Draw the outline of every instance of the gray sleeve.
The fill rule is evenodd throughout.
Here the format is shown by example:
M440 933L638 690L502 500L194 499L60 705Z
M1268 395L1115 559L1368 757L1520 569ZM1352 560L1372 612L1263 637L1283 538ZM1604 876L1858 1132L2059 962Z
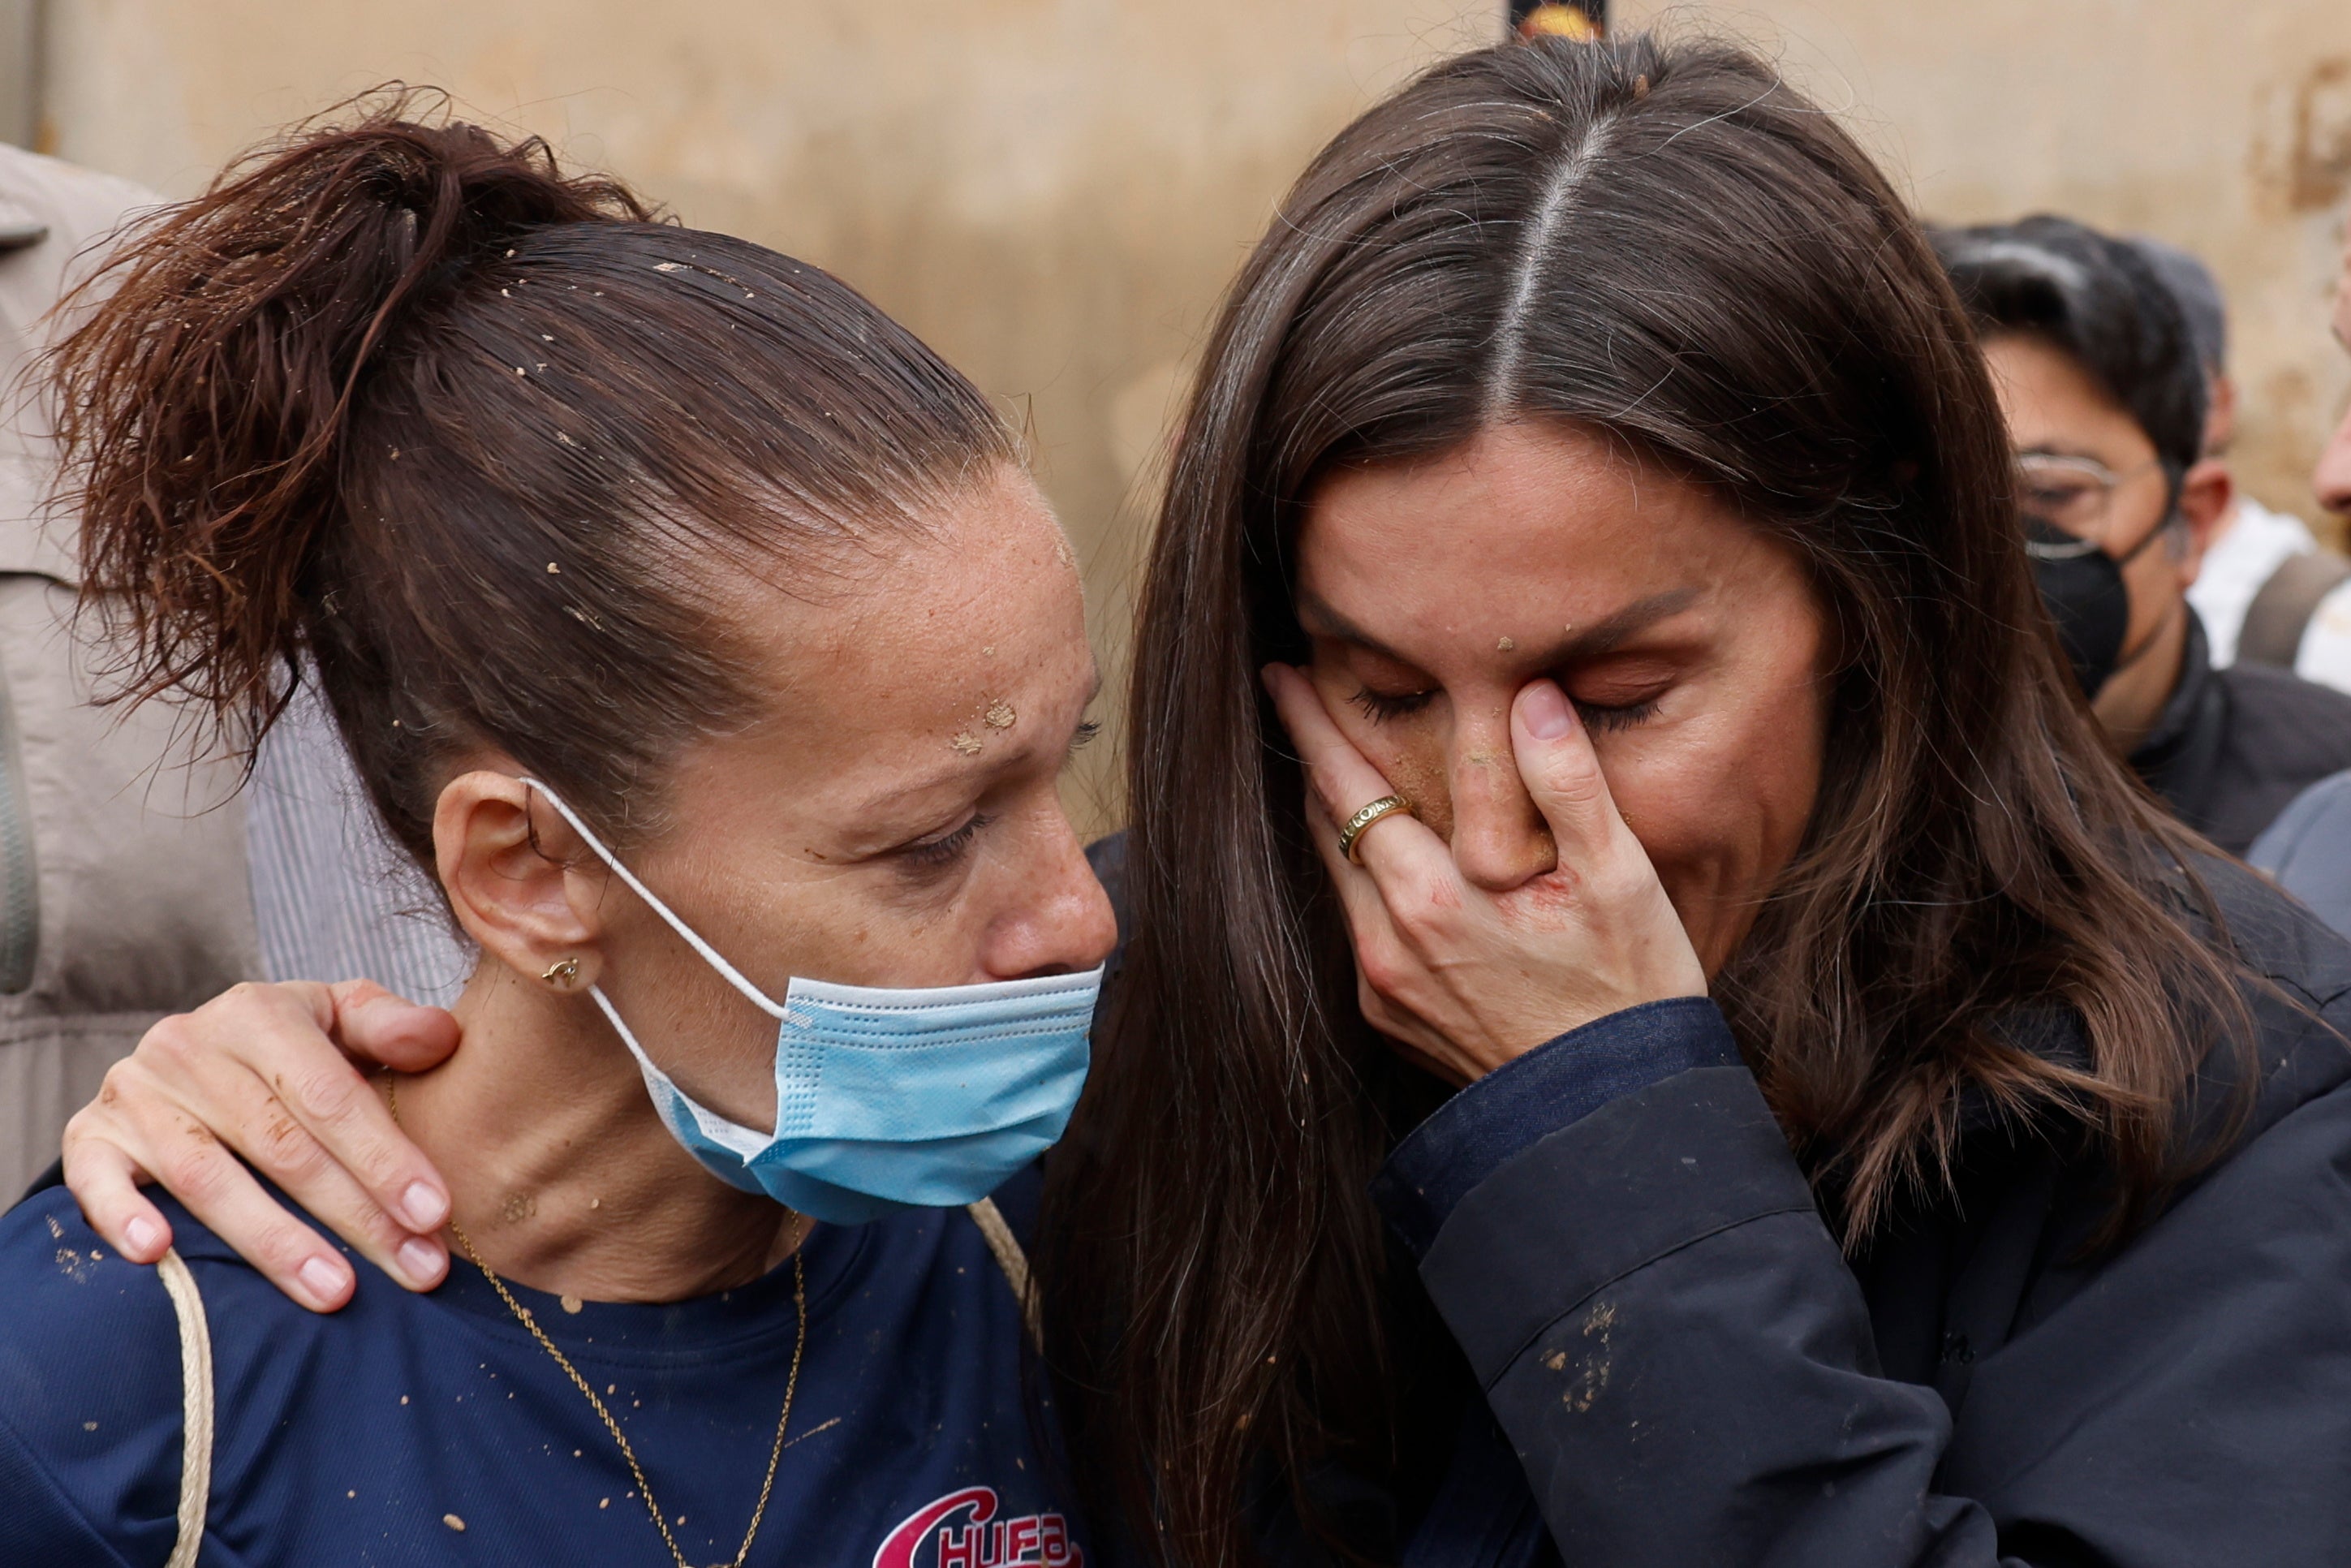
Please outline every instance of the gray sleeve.
M2247 859L2337 931L2351 936L2351 771L2320 780L2301 793L2248 850Z
M391 840L376 816L316 688L306 687L264 739L249 787L247 837L253 899L265 972L271 980L370 978L411 999L440 1006L453 1001L473 967L473 955L455 930L435 885Z

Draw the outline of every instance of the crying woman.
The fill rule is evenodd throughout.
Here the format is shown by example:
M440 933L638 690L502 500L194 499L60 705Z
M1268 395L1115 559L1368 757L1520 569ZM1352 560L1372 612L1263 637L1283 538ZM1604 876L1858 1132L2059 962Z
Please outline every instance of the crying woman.
M1023 1395L1025 1270L1014 1233L1035 1156L1061 1133L1085 1074L1087 1027L1113 922L1056 794L1096 682L1071 552L1002 424L974 388L911 335L826 273L733 238L654 223L628 192L396 103L255 156L127 247L57 364L73 503L84 514L88 575L124 631L129 695L191 696L250 749L300 679L319 684L389 834L433 874L481 957L457 1009L472 1049L380 1091L453 1186L451 1278L421 1295L364 1263L350 1306L323 1318L287 1300L178 1207L163 1268L134 1268L97 1245L62 1191L20 1206L0 1224L0 1559L30 1563L533 1562L849 1564L1083 1559Z

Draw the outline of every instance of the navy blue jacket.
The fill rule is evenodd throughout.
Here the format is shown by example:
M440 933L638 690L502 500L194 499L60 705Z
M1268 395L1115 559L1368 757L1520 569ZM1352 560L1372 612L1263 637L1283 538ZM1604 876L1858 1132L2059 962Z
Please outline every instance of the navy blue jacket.
M1842 1253L1718 1010L1704 999L1656 1003L1598 1020L1489 1075L1451 1100L1392 1153L1374 1197L1417 1258L1419 1280L1458 1340L1502 1437L1473 1416L1445 1484L1404 1554L1411 1564L1565 1563L1618 1568L1785 1564L1792 1568L2067 1568L2351 1563L2351 947L2251 873L2218 860L2203 867L2236 942L2271 987L2254 996L2260 1076L2229 1151L2118 1249L2085 1251L2105 1211L2099 1164L1976 1108L1964 1118L1951 1197L1911 1205L1855 1258ZM2233 1070L2216 1056L2193 1111L2202 1133L2225 1127ZM2079 1035L2062 1019L2017 1023L2031 1048L2079 1057Z

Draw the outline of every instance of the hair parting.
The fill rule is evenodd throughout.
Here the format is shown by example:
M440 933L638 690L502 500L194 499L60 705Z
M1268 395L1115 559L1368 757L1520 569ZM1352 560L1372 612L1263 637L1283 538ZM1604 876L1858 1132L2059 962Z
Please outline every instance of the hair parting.
M1489 402L1484 414L1489 423L1508 417L1520 392L1520 360L1525 350L1529 315L1535 303L1545 264L1560 225L1570 216L1577 193L1602 152L1609 123L1605 118L1594 118L1584 131L1580 141L1549 178L1527 229L1522 249L1513 267L1514 277L1497 329L1492 364L1487 374Z

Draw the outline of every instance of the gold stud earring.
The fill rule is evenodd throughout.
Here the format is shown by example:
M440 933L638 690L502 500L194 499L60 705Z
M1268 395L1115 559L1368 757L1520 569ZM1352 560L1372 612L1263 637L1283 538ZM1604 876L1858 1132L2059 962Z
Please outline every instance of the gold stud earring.
M560 988L567 987L577 978L579 971L579 962L576 957L567 956L551 965L541 976L543 980Z

